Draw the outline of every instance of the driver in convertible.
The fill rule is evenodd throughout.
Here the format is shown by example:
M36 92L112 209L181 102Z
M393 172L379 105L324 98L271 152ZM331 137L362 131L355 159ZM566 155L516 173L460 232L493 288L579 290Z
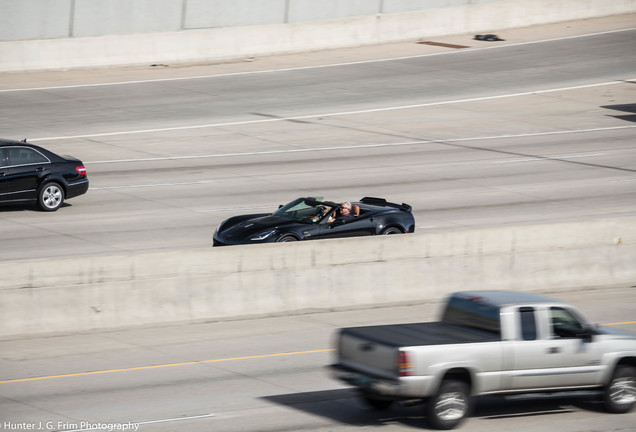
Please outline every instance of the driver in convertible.
M352 220L353 220L353 216L351 213L352 204L348 201L345 201L341 206L338 211L338 215L336 216L336 220L342 221L344 223L348 222Z

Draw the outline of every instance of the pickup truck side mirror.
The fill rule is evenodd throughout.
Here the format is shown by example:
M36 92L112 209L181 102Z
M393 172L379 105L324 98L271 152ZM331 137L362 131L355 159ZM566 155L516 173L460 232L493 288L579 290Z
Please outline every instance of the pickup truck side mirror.
M593 342L595 333L596 333L593 327L587 326L581 331L581 332L577 334L577 337L581 338L583 341L588 343Z

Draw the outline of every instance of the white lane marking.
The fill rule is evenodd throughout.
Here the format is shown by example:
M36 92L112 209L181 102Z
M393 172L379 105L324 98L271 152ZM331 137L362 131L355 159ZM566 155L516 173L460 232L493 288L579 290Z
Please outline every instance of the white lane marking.
M116 186L90 187L91 190L102 190L115 189L138 188L156 187L175 186L185 185L202 184L209 183L212 181L193 181L191 182L186 182L164 183L150 184L130 185Z
M204 414L202 415L191 416L185 417L180 417L164 419L144 421L137 422L135 423L141 425L144 424L150 424L170 422L198 419L205 418L213 417L216 415L214 414Z
M594 154L581 154L560 156L544 157L531 157L520 159L509 160L492 162L492 163L499 164L518 163L539 161L562 160L568 159L583 158L599 156L606 155L601 153Z
M447 139L441 138L434 140L411 141L394 143L384 143L351 145L310 148L244 152L199 155L179 156L171 156L148 158L141 158L93 161L86 161L85 165L116 163L135 162L151 162L160 161L217 158L284 154L346 150L359 150L372 148L395 147L414 145L441 143L463 142L485 140L531 137L537 136L567 134L596 132L603 131L629 129L636 128L636 124L635 125L621 126L603 128L583 129L566 131L560 130L560 131L502 135ZM508 163L508 161L502 161L494 163Z
M29 139L30 142L61 140L84 138L108 137L125 135L142 134L177 131L234 126L259 124L295 120L320 119L325 117L346 116L389 111L410 109L453 104L511 98L530 95L589 88L603 86L621 84L627 82L632 83L636 82L636 78L632 78L627 80L615 81L577 86L549 89L482 97L444 101L398 106L349 111L327 113L298 116L229 122L162 128L134 130L102 133L50 137Z
M83 422L79 424L86 423L86 427L78 429L64 429L53 431L56 432L79 432L97 430L124 430L123 426L130 426L128 430L138 430L138 426L142 425L171 422L199 419L212 417L216 414L205 414L203 415L189 416L155 420L132 422L123 422L119 423L107 422ZM133 428L136 424L137 428Z
M408 141L410 142L392 143L366 144L341 146L335 146L311 148L276 150L247 152L225 153L202 155L178 156L173 156L149 158L110 160L85 162L85 164L104 164L111 163L134 162L160 161L171 160L198 159L234 157L243 156L255 156L283 154L292 153L313 152L354 149L364 149L380 147L401 146L428 143L433 141Z
M4 89L0 91L0 93L26 91L65 89L136 84L205 79L221 77L241 76L242 75L271 73L344 66L395 61L429 57L431 56L457 54L463 52L480 50L485 49L496 49L534 44L602 35L635 30L636 28L628 28L587 34L583 35L578 35L535 41L522 42L503 45L494 45L483 47L474 47L467 50L456 50L439 53L433 53L410 56L406 56L383 59L364 60L352 62L347 62L308 66L241 72L235 72L220 74L215 74L186 77L177 77L142 80L135 80L105 83L82 84L61 86L53 86L30 88Z
M614 183L631 182L636 182L636 178L631 178L633 179L628 179L612 180L609 182Z

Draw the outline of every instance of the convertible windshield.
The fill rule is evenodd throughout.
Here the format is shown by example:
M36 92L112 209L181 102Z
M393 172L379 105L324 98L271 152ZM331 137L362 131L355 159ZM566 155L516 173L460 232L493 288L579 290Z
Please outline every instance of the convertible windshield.
M334 206L316 200L312 198L300 198L283 206L276 211L274 215L297 221L303 223L309 224L318 222L326 216L333 210Z

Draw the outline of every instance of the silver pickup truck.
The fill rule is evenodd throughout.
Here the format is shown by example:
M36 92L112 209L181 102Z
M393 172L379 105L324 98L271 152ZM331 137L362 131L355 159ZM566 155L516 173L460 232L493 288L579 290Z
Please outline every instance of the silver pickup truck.
M597 389L602 391L605 407L609 412L622 413L630 411L636 402L636 335L611 328L596 326L588 322L576 308L553 299L525 293L491 291L457 292L447 300L440 322L369 326L340 329L337 338L336 363L329 367L335 377L356 387L367 404L376 409L386 409L393 401L426 402L426 417L432 427L439 429L453 429L470 413L472 398L479 395L551 392Z

